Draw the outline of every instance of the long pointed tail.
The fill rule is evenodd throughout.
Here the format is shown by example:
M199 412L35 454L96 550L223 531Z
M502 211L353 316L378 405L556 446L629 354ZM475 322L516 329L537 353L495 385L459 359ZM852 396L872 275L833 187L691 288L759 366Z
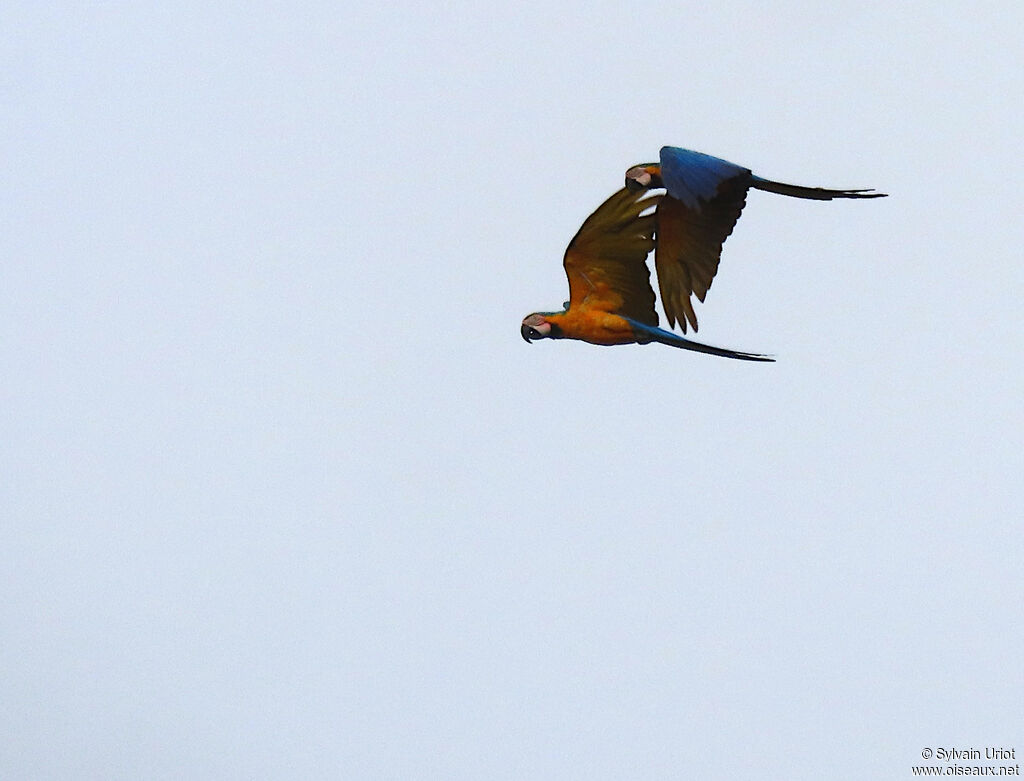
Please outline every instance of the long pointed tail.
M656 327L643 324L629 319L630 323L638 337L646 336L649 341L653 341L679 348L718 356L741 360L765 362L775 362L774 358L764 355L731 350L703 344L682 337L672 332Z
M793 197L818 200L830 200L838 198L847 198L851 199L887 197L887 194L875 192L871 189L832 190L833 189L806 187L771 181L757 176L752 176L751 186L756 189Z
M740 360L762 362L774 362L775 358L764 355L749 353L711 346L696 342L671 334L669 338L659 338L655 340L661 343L683 349Z

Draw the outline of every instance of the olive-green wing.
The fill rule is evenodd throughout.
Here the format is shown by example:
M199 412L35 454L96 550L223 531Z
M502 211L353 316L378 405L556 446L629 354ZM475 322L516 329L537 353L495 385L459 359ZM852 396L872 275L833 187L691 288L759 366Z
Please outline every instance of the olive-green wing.
M640 215L645 211L657 205L663 196L649 196L645 191L631 192L624 188L611 196L584 222L565 252L564 263L570 290L569 309L588 307L619 314L649 325L658 325L658 317L654 309L655 299L646 258L655 245L656 218L654 214Z
M685 334L688 321L696 333L698 326L691 299L694 294L703 303L717 271L724 241L731 233L744 206L750 178L747 174L722 182L714 196L709 201L699 201L693 208L668 194L663 197L657 209L657 243L655 262L662 302L670 327L678 321Z

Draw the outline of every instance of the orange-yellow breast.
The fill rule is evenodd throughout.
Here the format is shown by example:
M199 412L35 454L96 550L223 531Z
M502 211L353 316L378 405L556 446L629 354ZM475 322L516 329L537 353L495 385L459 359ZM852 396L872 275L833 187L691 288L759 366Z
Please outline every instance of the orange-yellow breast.
M577 309L570 308L568 312L561 314L547 315L546 320L559 328L563 338L572 338L598 345L614 345L635 343L637 341L632 328L626 319L618 315L603 311L585 308Z

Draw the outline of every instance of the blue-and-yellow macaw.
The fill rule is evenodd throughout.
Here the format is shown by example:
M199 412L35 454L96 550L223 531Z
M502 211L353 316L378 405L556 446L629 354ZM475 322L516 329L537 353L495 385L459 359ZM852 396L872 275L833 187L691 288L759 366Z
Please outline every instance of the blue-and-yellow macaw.
M678 321L684 334L689 323L696 333L698 326L691 299L692 294L703 302L718 268L723 243L731 233L745 204L746 192L751 188L805 199L830 200L837 198L878 198L886 195L869 190L838 190L797 186L768 180L753 174L751 170L712 156L680 148L666 146L660 150L660 162L634 166L626 172L626 186L631 192L663 187L666 191L657 207L655 218L656 247L655 262L662 304L671 327Z
M611 345L658 342L676 347L732 358L756 361L772 361L769 357L700 344L658 327L658 317L646 257L655 245L656 214L641 214L665 201L663 195L650 196L643 188L623 188L605 201L583 224L567 248L563 262L569 283L570 299L561 312L530 313L522 322L521 335L527 341L548 338L576 339L599 345Z

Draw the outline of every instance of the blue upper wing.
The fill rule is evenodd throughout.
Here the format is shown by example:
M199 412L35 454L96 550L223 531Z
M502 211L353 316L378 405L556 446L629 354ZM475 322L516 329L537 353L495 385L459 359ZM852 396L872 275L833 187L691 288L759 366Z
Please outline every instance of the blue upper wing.
M662 303L671 328L677 321L685 334L688 324L697 330L697 319L690 296L703 302L717 272L723 244L739 218L752 177L750 170L713 156L680 148L665 146L660 151L660 171L662 183L668 194L658 205L655 262Z
M669 195L684 203L689 209L699 209L702 201L706 203L715 197L722 183L740 175L750 175L750 170L722 159L698 152L675 147L665 146L660 151L660 163L662 180Z

